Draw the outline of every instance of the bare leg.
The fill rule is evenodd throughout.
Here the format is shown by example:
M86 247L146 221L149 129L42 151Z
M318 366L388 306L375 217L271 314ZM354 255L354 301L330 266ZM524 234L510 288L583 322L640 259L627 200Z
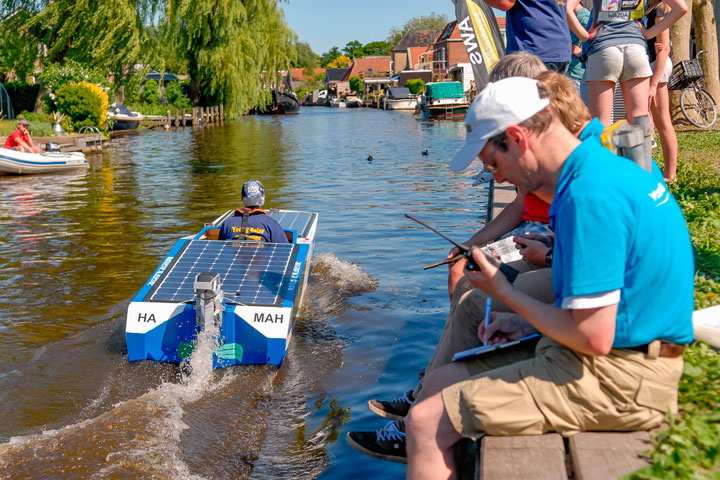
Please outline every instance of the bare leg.
M455 288L458 281L465 276L464 269L466 263L466 259L461 259L454 263L449 265L448 284L448 292L450 300L452 301Z
M461 439L461 435L456 431L446 411L441 393L438 393L415 405L411 409L406 423L408 464L405 478L415 480L433 480L454 478L455 474L455 469L453 453L453 445Z
M420 401L442 391L445 388L456 383L469 379L470 375L465 363L462 362L458 363L450 363L442 366L430 372L426 373L423 383L421 392L415 400Z
M665 164L664 171L664 177L667 182L673 182L677 173L677 162L678 146L676 133L673 126L670 113L669 98L667 83L662 83L658 85L655 104L650 105L653 119L660 135L664 160Z
M587 81L589 110L592 116L599 118L600 122L607 126L610 125L614 89L615 83L608 81ZM647 95L646 102L647 104Z
M624 102L626 109L626 115L629 122L632 123L633 118L640 116L644 116L648 115L649 82L649 77L644 78L635 78L622 83L621 86Z

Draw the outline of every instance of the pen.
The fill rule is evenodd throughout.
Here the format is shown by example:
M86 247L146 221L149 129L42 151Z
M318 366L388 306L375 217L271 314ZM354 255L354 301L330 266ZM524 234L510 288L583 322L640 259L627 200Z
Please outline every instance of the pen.
M490 319L492 302L492 297L488 294L485 304L485 316L484 320L485 324L485 331L488 328ZM483 345L487 345L487 340L484 340Z

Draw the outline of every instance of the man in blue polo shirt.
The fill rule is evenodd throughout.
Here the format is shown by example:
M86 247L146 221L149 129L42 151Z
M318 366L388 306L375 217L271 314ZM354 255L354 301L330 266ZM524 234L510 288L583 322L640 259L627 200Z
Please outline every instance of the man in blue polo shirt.
M481 335L492 342L518 338L533 332L544 334L532 356L470 378L465 365L451 364L431 372L425 382L426 399L413 405L406 421L408 479L447 478L454 473L452 446L463 437L476 438L485 432L492 435L532 435L555 431L567 436L578 431L650 429L660 424L668 410L676 410L678 384L683 368L683 346L692 340L693 283L694 269L692 248L683 215L664 184L632 162L609 153L595 138L580 142L562 125L549 103L550 90L532 79L510 78L486 85L471 108L466 145L457 156L479 156L498 181L506 180L551 202L550 216L555 238L552 272L556 305L544 304L515 289L477 249L472 253L480 271L465 271L473 285L507 304L518 314L495 317ZM433 390L434 385L447 385L448 378L457 380L450 387Z
M218 239L223 240L245 240L278 243L288 243L288 239L283 229L276 220L268 216L266 212L260 208L264 204L265 198L264 188L261 182L254 180L249 180L242 186L241 195L245 208L236 210L234 215L225 220L221 226Z
M560 0L485 0L487 4L500 10L506 11L506 34L507 40L506 53L520 50L527 51L536 55L545 63L548 69L562 73L566 72L571 58L572 46L566 18L566 6L564 1Z

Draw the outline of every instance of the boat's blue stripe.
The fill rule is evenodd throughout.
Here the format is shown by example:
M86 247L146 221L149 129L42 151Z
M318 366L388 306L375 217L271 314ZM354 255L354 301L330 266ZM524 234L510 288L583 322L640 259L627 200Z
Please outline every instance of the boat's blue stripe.
M303 280L303 275L306 264L309 251L309 244L298 244L298 252L295 261L300 263L298 278L294 280L291 278L285 293L283 300L283 307L292 308L294 303L298 288Z
M67 165L67 161L49 162L45 162L31 161L21 160L10 157L4 155L0 155L0 158L13 162L26 165L42 166L55 165Z

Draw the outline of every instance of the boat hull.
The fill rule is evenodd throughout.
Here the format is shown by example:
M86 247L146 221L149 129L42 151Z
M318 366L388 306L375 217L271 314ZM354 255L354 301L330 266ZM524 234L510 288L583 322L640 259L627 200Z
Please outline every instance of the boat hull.
M294 238L293 244L270 244L205 239L206 233L220 225L233 211L227 212L195 236L184 237L178 241L129 305L126 322L126 338L129 361L148 360L179 363L187 360L191 353L199 331L193 302L157 298L165 283L174 284L171 271L185 259L202 262L207 259L188 257L188 253L197 246L203 251L212 246L231 251L230 258L239 259L248 248L254 251L243 275L250 276L259 275L263 283L268 283L273 275L252 270L251 264L267 249L281 249L287 253L287 265L275 299L255 302L247 298L225 298L220 325L220 348L212 355L215 368L246 364L263 364L282 365L292 333L292 328L303 299L304 289L308 279L317 223L317 213L278 210L269 212ZM229 293L239 288L231 288L231 277L238 274L229 269L221 281L221 289ZM309 220L288 227L288 221L281 221L279 217L302 214ZM270 258L277 259L276 250L272 250Z
M0 175L9 175L32 174L61 172L83 168L88 168L88 163L84 155L79 152L46 152L42 154L28 153L2 148L0 151Z
M445 106L421 106L420 110L423 118L441 119L444 118L461 118L465 116L469 106L467 105L449 105Z
M415 110L417 106L417 99L387 99L386 101L385 108L388 110Z

